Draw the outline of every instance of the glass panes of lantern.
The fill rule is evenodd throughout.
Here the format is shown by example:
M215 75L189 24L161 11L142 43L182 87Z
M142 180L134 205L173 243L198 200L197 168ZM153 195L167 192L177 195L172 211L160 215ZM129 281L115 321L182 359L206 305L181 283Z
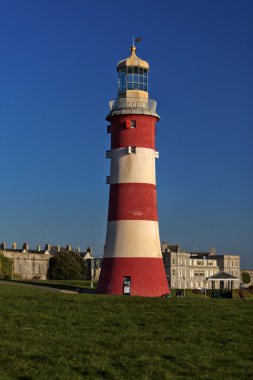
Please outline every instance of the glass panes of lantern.
M137 90L148 91L148 76L147 69L140 68L138 67L127 67L119 70L118 79L118 88L119 92L123 92L127 90Z

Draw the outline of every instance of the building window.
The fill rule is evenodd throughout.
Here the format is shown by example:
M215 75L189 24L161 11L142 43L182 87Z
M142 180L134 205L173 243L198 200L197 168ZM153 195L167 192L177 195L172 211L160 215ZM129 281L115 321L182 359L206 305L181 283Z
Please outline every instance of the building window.
M175 264L175 260L174 257L172 261L173 265Z
M233 264L235 263L231 262L231 266L233 266Z
M205 272L203 271L196 271L194 274L195 276L200 277L204 277L205 276Z
M173 270L172 273L173 277L175 274L175 270Z
M131 120L130 125L131 128L136 128L136 120Z
M128 154L135 153L136 153L136 147L134 146L128 146Z
M197 265L204 265L204 260L197 260Z

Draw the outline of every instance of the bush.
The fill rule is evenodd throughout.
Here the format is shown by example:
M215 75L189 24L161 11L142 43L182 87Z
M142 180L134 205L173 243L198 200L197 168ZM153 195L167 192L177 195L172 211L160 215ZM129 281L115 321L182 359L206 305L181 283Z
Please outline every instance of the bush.
M242 280L244 284L249 284L251 280L250 276L248 272L242 272L241 277L242 275Z
M75 252L61 252L52 257L49 261L49 266L48 275L49 279L56 280L77 280L84 279L87 275L87 269L86 264L79 254Z
M1 252L0 254L0 278L9 279L11 279L12 271L13 260L4 256Z

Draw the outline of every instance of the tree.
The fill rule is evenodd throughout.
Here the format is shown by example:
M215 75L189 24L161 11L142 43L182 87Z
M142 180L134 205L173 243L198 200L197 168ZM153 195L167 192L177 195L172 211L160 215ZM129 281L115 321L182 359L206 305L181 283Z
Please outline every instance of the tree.
M242 280L244 284L248 284L252 281L251 280L250 276L248 272L242 272L241 277L242 275Z
M49 266L48 275L49 279L62 280L79 280L85 278L87 275L87 268L86 264L79 254L75 252L61 252L52 257L49 261Z

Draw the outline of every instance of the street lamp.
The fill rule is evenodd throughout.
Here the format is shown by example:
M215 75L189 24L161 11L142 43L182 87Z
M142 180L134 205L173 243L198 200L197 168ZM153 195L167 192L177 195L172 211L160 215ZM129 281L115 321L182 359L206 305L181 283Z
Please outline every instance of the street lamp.
M208 281L207 277L204 281L204 289L205 299L207 296L207 292L206 289L207 291L206 287L207 283L208 285Z

